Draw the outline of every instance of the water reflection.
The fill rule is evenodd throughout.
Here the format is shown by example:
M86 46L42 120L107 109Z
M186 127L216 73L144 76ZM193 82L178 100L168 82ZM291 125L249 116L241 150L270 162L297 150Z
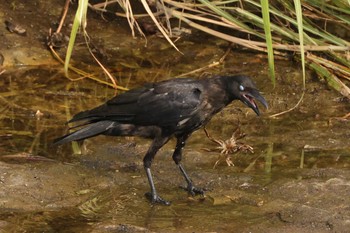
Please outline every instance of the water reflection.
M0 164L2 172L0 182L9 193L4 192L5 203L0 218L10 230L40 231L53 232L64 229L68 232L91 230L101 232L103 228L116 229L147 229L155 231L179 231L183 232L204 231L231 232L232 228L239 230L262 224L269 226L272 213L280 213L281 203L271 199L278 199L278 186L285 187L292 196L293 191L288 189L289 185L293 186L295 181L303 181L308 185L309 180L322 178L319 185L325 185L326 190L346 186L329 186L323 179L338 177L350 177L348 173L338 169L348 168L350 163L349 130L349 121L333 118L347 113L344 102L335 102L336 94L330 92L308 93L301 108L287 115L272 119L267 116L289 106L298 99L290 93L289 84L281 85L272 91L262 78L257 77L271 108L258 119L243 106L235 103L213 118L208 127L212 136L223 140L230 138L237 125L238 118L241 123L241 129L248 135L242 140L254 148L254 153L241 153L230 155L234 166L229 168L224 161L212 169L219 155L215 144L210 141L201 129L193 134L184 153L184 163L195 183L208 189L205 200L190 197L178 187L183 185L183 181L171 159L174 141L170 142L156 157L154 167L156 183L165 198L173 202L172 207L153 206L147 202L144 193L149 189L142 165L142 158L148 147L148 141L136 138L109 138L103 136L86 141L81 155L74 154L71 145L60 147L51 147L52 139L64 134L67 129L64 123L74 113L96 106L115 95L115 91L91 81L83 82L66 82L59 69L39 68L21 69L1 75L0 98L2 105L0 113ZM14 195L24 190L31 198L29 204L23 201L26 197ZM316 169L331 169L324 172L310 175L309 171ZM39 199L31 190L43 190ZM24 187L14 182L16 177L24 182ZM284 215L272 215L279 221ZM63 206L62 198L67 199ZM129 85L136 85L135 80Z

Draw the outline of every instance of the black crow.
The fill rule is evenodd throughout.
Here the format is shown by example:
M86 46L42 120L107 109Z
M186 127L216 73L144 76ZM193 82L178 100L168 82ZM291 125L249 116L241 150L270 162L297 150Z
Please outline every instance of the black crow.
M82 121L81 128L76 131L55 140L55 145L85 139L99 135L122 136L139 136L153 139L152 143L144 157L143 161L151 190L147 195L153 203L171 204L158 195L154 184L151 172L151 164L158 150L174 136L177 140L175 150L172 157L187 182L187 191L192 195L199 194L203 195L203 190L195 187L181 163L182 151L188 138L193 132L206 125L213 116L234 100L239 100L252 109L257 115L261 114L254 98L267 108L267 102L259 93L251 79L246 76L238 75L236 76L217 76L200 80L189 78L172 79L156 83L147 84L142 87L130 90L111 99L104 104L96 108L78 113L67 123Z

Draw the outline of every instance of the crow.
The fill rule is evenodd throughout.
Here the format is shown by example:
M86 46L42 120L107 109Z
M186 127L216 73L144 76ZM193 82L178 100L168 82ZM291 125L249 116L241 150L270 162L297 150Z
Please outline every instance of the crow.
M68 123L83 121L80 125L74 127L82 127L76 131L54 140L54 144L58 145L68 142L82 140L99 135L120 136L139 136L153 140L143 159L144 166L150 187L151 192L146 194L152 203L158 203L166 205L171 203L159 196L156 190L151 171L151 164L158 150L174 136L177 140L175 149L172 157L187 182L187 190L191 195L204 194L204 190L194 186L192 181L186 172L181 162L183 149L187 140L192 133L207 124L213 116L234 100L239 100L252 109L256 114L260 115L259 109L254 99L258 100L263 106L268 107L266 100L259 92L250 78L242 75L233 76L216 76L203 79L183 78L171 79L155 83L147 84L140 88L132 89L113 98L98 107L76 114Z

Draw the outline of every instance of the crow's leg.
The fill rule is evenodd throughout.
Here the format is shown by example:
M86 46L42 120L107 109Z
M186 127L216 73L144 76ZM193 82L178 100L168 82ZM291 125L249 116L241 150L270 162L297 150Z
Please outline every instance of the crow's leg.
M197 188L194 186L192 181L185 170L181 163L182 155L182 151L185 145L185 143L187 139L190 135L186 135L177 138L177 142L173 156L173 159L179 168L187 183L187 187L186 190L193 196L198 195L196 194L204 195L204 193L203 189Z
M169 137L156 137L153 141L145 156L143 160L146 173L149 183L151 189L151 193L146 193L146 197L153 203L158 203L166 205L170 205L170 202L163 199L158 195L154 184L152 175L151 170L151 165L154 158L154 157L159 149L169 140Z

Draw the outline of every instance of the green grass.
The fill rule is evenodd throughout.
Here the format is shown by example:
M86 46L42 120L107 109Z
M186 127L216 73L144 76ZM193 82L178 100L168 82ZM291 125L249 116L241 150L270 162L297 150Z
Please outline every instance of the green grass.
M342 0L325 1L309 0L302 1L298 0L290 1L278 0L274 1L262 0L249 0L241 1L235 0L217 1L205 0L191 1L171 0L153 1L159 11L151 11L156 7L151 8L148 1L140 0L147 14L138 15L132 14L133 1L121 1L117 3L110 1L104 2L108 4L121 4L126 13L117 12L117 14L128 19L131 29L139 28L135 18L150 17L161 32L173 47L177 49L170 37L172 26L168 18L177 18L179 22L175 26L187 24L187 27L191 27L211 35L258 52L268 54L269 71L272 83L275 83L274 64L275 56L284 56L293 54L300 63L304 88L306 88L305 66L313 70L332 87L346 97L350 97L350 92L346 82L350 79L349 73L350 65L348 56L350 48L350 42L329 29L336 28L340 30L350 31L350 1ZM86 1L80 0L75 23L72 32L70 46L70 51L67 52L66 65L67 66L74 42L73 34L78 32L76 24L81 22L85 11L81 9L87 7ZM95 5L96 10L102 10L101 5ZM166 24L160 24L162 16ZM226 30L219 30L214 26L219 26Z

